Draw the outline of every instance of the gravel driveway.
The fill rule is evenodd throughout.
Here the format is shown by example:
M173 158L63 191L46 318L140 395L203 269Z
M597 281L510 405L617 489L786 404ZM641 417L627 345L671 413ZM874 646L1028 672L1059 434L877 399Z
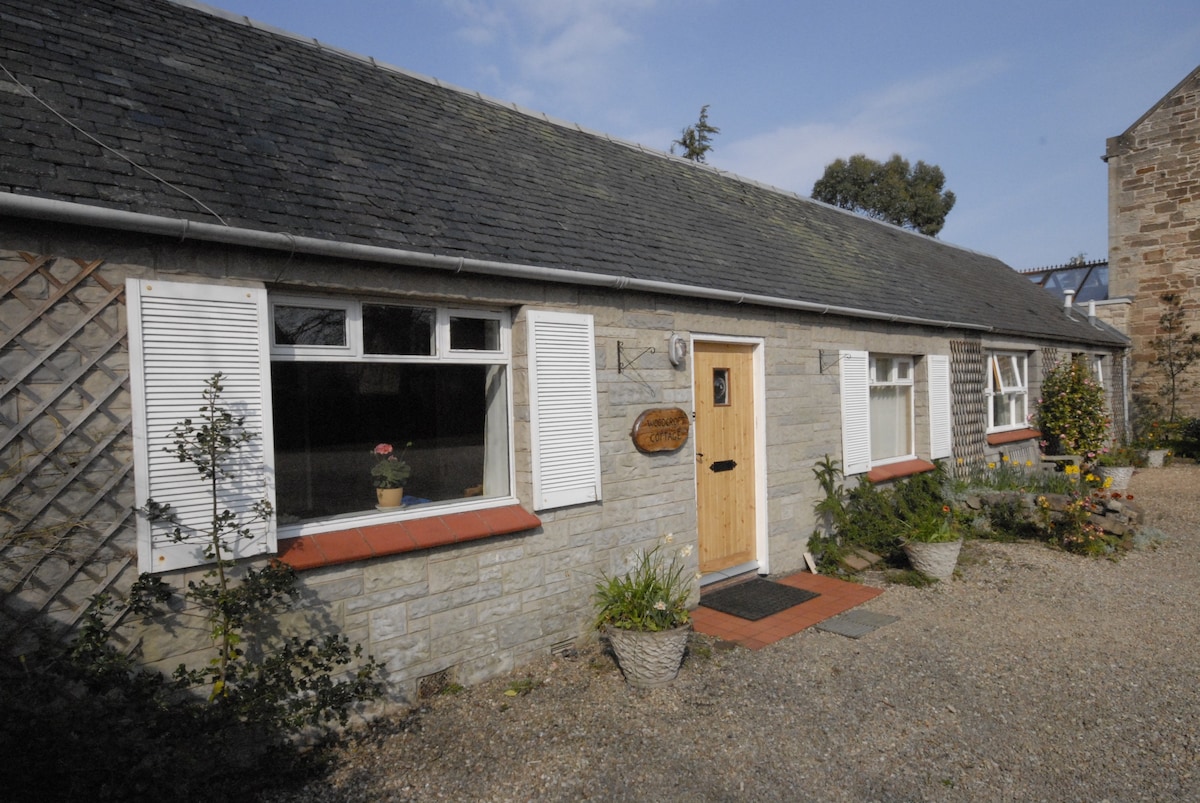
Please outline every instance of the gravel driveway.
M573 660L545 661L514 676L433 700L407 717L387 721L345 745L329 778L280 800L400 800L523 801L527 800L1062 801L1200 800L1200 644L1196 630L1200 617L1200 466L1191 465L1139 471L1130 487L1151 523L1168 534L1160 546L1108 561L1068 555L1037 544L968 543L956 579L924 590L894 585L863 608L902 618L858 640L811 629L757 652L699 646L671 688L640 693L626 687L611 660L592 648ZM518 686L535 688L514 696L504 694Z

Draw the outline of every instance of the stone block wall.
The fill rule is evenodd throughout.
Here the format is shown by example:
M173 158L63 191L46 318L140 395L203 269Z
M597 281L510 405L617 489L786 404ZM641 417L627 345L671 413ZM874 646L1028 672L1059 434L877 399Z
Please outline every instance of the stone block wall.
M760 426L765 438L763 499L771 574L801 570L820 490L811 469L826 455L841 458L840 349L855 349L894 354L951 354L950 334L943 330L637 293L356 263L332 264L326 259L244 252L222 246L101 241L48 228L39 234L7 231L0 224L0 264L17 271L29 263L20 252L104 260L106 283L118 288L127 276L198 282L261 282L293 292L354 292L357 296L482 304L514 310L512 373L516 496L527 504L531 496L524 310L538 308L591 314L594 319L602 478L602 501L537 512L543 526L526 532L300 571L301 604L278 619L277 628L287 634L342 633L386 664L386 677L396 701L414 701L421 678L447 671L466 685L501 674L573 641L591 636L592 590L601 574L624 571L639 551L669 540L674 547L697 546L695 456L690 443L673 452L640 453L630 437L633 423L647 408L676 406L692 410L691 358L672 366L666 346L672 334L698 338L741 338L756 345L763 370ZM53 600L63 613L76 618L90 592L102 575L104 587L120 594L136 573L130 479L114 491L111 509L91 523L123 561L109 568L106 554L74 563ZM146 663L168 670L209 657L203 625L183 609L170 621L130 630L129 647ZM98 406L100 416L116 423L116 437L98 452L131 479L126 345L119 336L106 375L122 391ZM929 454L927 373L918 358L915 394L917 452ZM29 583L10 594L6 602L53 611L43 592ZM164 578L179 589L201 569L168 573ZM687 566L696 570L696 549Z
M1157 335L1163 307L1158 299L1166 292L1181 294L1191 331L1200 331L1200 68L1196 69L1125 132L1108 140L1106 157L1109 181L1109 298L1129 297L1127 332L1133 341L1130 384L1135 395L1154 396L1161 380L1148 365L1154 354L1149 342ZM1184 398L1183 413L1200 416L1200 388Z

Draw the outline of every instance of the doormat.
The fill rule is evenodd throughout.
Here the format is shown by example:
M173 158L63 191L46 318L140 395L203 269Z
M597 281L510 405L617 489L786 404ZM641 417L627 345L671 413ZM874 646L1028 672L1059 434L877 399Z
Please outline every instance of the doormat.
M816 624L817 629L857 639L885 625L899 620L900 617L855 609L833 617Z
M805 590L759 578L755 578L701 596L700 602L702 606L748 620L755 621L780 612L818 596L816 592Z

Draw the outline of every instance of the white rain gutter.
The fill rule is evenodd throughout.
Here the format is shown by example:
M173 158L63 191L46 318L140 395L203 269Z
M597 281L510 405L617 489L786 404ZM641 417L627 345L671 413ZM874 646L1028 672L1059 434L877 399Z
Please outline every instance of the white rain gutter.
M989 325L922 318L833 305L827 305L780 297L741 293L697 286L572 270L448 256L254 230L125 211L4 192L0 192L0 213L28 218L171 237L182 241L193 240L311 255L497 276L663 294L851 317L938 327L994 331Z

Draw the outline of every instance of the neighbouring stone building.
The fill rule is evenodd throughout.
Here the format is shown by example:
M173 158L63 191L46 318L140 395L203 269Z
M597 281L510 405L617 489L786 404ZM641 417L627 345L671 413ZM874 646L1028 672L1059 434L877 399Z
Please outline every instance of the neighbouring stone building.
M1127 320L1122 328L1132 339L1131 385L1134 396L1155 398L1159 378L1147 367L1154 354L1149 344L1156 335L1164 308L1159 299L1165 292L1182 295L1190 331L1200 331L1200 96L1200 66L1151 107L1123 133L1108 140L1105 159L1108 165L1109 205L1109 298L1128 298ZM1200 387L1182 400L1181 413L1192 416L1200 415Z

